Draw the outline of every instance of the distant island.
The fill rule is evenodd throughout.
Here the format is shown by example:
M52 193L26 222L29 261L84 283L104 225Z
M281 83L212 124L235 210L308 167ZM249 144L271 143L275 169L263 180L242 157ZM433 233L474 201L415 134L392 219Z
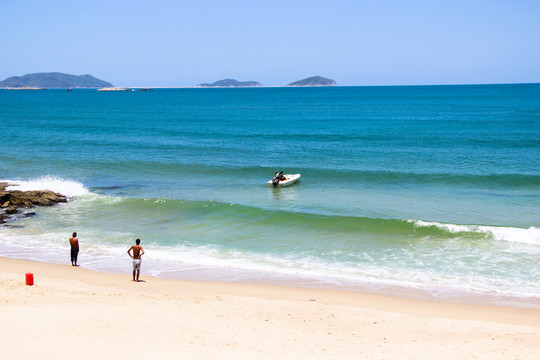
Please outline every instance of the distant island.
M52 72L50 73L35 73L22 76L12 76L0 82L0 87L5 88L93 88L114 87L111 83L98 79L90 75L81 75L79 76L56 72Z
M334 80L326 78L319 76L312 76L314 77L309 77L305 79L301 80L291 83L286 86L297 87L320 86L337 86L337 84Z
M255 81L238 81L234 79L223 79L225 80L220 80L213 83L212 84L206 83L200 84L196 86L198 87L258 87L262 86L261 84Z

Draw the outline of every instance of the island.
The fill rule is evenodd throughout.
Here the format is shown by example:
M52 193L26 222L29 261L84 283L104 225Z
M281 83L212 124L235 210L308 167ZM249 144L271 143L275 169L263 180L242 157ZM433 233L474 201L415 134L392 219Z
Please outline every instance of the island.
M334 80L326 78L319 76L312 76L314 77L309 77L305 79L301 80L291 83L286 86L295 87L303 87L324 86L337 86L337 84Z
M98 79L90 75L73 75L57 72L52 72L48 73L36 73L19 76L12 76L0 82L0 88L15 89L32 89L55 88L93 88L114 87L111 83Z
M259 83L255 81L238 81L234 79L223 79L225 80L220 80L213 83L212 84L206 83L200 84L196 86L198 87L259 87L263 86Z

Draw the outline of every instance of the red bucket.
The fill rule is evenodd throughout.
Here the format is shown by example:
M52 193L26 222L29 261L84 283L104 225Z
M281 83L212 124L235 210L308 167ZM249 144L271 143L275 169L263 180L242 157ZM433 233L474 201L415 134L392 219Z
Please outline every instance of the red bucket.
M34 278L32 273L26 273L26 285L34 285Z

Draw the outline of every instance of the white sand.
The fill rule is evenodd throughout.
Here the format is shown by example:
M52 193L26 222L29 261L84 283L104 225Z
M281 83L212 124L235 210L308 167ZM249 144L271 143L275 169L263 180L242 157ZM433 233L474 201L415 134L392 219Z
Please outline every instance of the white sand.
M187 282L154 278L141 275L142 283L131 282L131 275L113 275L70 266L0 258L0 346L2 359L306 359L540 359L540 311L416 301L339 291L221 283ZM25 286L25 272L34 272L35 286Z

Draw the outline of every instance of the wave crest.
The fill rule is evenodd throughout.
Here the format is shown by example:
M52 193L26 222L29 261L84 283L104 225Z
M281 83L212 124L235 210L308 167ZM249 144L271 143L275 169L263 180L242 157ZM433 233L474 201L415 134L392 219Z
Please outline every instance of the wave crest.
M462 225L433 222L429 222L420 220L408 220L417 227L433 227L447 231L454 234L459 233L477 233L492 236L495 240L540 245L540 228L533 227L527 228L504 227L475 225Z
M5 190L19 190L23 191L42 190L48 190L56 192L69 197L83 196L91 193L82 183L76 181L53 176L44 176L36 179L22 181L12 180L1 180L1 182L5 182L10 185Z

